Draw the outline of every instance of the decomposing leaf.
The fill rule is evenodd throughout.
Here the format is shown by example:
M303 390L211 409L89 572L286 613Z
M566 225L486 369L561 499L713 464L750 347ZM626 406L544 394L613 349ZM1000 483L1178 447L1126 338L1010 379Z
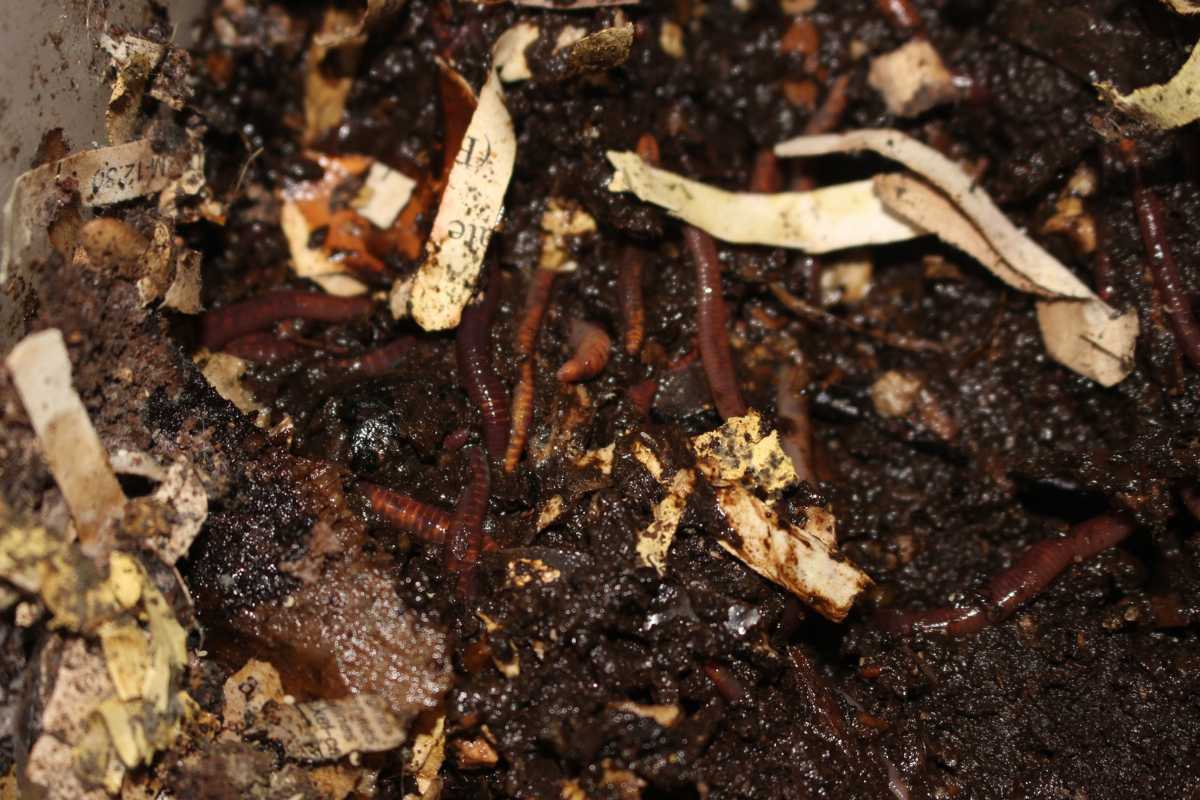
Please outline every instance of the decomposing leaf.
M828 541L828 519L821 519L820 532L782 522L768 506L740 485L714 487L720 509L735 534L734 539L720 539L721 546L759 574L786 588L821 614L834 621L841 621L849 611L856 597L871 584L871 580L846 559L835 552Z
M1121 315L1098 298L1082 281L1018 228L1000 210L973 178L940 153L900 132L889 130L860 130L842 134L802 137L777 145L776 153L783 156L808 156L870 150L904 164L937 187L944 195L906 175L881 175L874 182L881 202L892 212L919 229L934 233L973 256L1006 283L1044 298L1038 305L1039 324L1048 353L1063 365L1108 387L1130 374L1138 329L1137 313L1132 309Z
M516 141L511 118L504 104L504 96L494 54L513 47L529 34L518 26L503 33L493 47L493 63L458 151L426 247L426 256L412 284L409 305L414 319L424 330L443 330L456 327L474 291L493 229L500 221L504 198L515 162Z
M763 194L725 191L646 164L636 153L611 151L606 154L616 171L608 189L612 191L631 191L642 200L665 208L670 213L726 242L786 247L821 253L858 246L890 243L914 238L923 234L885 210L868 179L810 191Z
M1200 43L1197 43L1186 61L1174 76L1164 84L1156 84L1136 89L1128 94L1122 94L1111 82L1103 81L1096 84L1101 96L1122 111L1160 129L1170 129L1189 124L1200 117ZM1180 9L1179 0L1172 0L1172 6L1182 13L1197 13L1196 7L1190 2Z
M344 261L331 259L320 247L310 247L312 229L299 205L286 199L281 208L281 228L288 243L292 259L292 265L297 275L314 281L327 293L340 296L352 296L367 292L367 286L347 272L347 267Z
M587 35L571 45L567 53L568 68L571 74L602 72L620 65L627 60L633 44L634 30L632 23L602 29Z
M9 354L6 363L20 397L43 449L47 463L72 513L81 542L89 544L98 543L103 526L121 514L125 502L125 496L109 463L107 454L73 385L71 363L60 330L50 329L25 337Z
M309 760L334 760L353 753L383 752L400 746L406 739L406 721L395 716L382 698L367 693L336 700L289 704L270 701L264 705L254 728L279 743L290 758Z
M951 74L942 61L940 55L930 42L923 38L914 38L894 51L878 56L872 60L868 75L868 84L881 94L888 109L893 114L904 117L917 116L939 105L956 99L959 93Z

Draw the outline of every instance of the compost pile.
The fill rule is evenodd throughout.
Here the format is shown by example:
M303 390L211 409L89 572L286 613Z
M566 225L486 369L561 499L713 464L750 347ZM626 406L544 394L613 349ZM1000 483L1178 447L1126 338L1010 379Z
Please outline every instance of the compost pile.
M20 311L0 385L0 693L4 791L50 797L315 798L1184 798L1200 794L1200 332L1192 304L1200 287L1199 195L1194 5L1188 1L722 0L707 3L370 0L361 4L214 0L193 49L172 45L170 21L102 36L113 88L104 147L75 150L52 131L10 203L4 277Z

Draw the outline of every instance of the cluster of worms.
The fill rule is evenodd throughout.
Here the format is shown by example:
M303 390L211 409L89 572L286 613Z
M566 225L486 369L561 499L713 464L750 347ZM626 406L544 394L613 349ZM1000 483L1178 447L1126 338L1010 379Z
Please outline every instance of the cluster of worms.
M460 429L445 439L445 452L465 450L470 476L453 514L390 489L363 482L358 489L375 513L398 529L442 549L447 572L455 577L460 597L474 593L475 566L482 551L497 546L483 534L492 466L514 473L523 458L535 410L538 339L552 301L557 272L536 268L531 275L513 344L517 373L511 394L492 364L491 329L503 283L494 260L485 275L483 293L464 310L454 343L459 382L481 416L483 447L470 446L470 428ZM1051 584L1067 567L1122 542L1135 528L1127 518L1107 513L1077 525L1069 535L1035 543L1007 569L988 580L974 604L925 610L877 609L871 619L879 629L903 636L920 633L971 634L1004 619ZM272 292L204 314L201 320L199 344L257 363L271 363L310 356L314 347L298 338L278 335L269 328L290 319L342 324L368 318L376 308L369 297L337 297L317 292L287 290ZM694 273L696 334L695 349L667 370L679 369L699 359L716 411L725 420L748 412L737 374L717 243L709 233L684 223L680 236ZM562 384L591 380L605 371L615 347L636 358L646 342L645 272L653 251L629 243L619 250L616 295L621 331L617 343L599 323L581 318L564 319L571 354L554 373ZM1129 145L1123 152L1135 175L1134 208L1147 257L1147 266L1181 352L1195 366L1200 367L1200 334L1190 294L1170 248L1162 200L1143 183L1135 153ZM818 483L807 391L811 380L809 360L797 350L776 373L775 411L782 425L782 445L802 481ZM812 327L847 331L868 337L885 346L921 353L945 353L945 344L881 331L839 316L792 294L781 282L766 287L783 307ZM416 338L402 335L372 351L320 360L323 369L365 378L385 376L411 354ZM749 190L768 193L811 185L801 167L785 183L774 153L763 149L753 162ZM846 109L849 77L833 78L824 103L813 112L805 131L818 134L837 128ZM879 9L894 27L923 34L923 23L909 0L878 0ZM802 655L793 659L832 735L840 738L838 718L820 696L820 682ZM651 411L659 381L649 376L626 389L627 400L645 416ZM725 699L735 700L742 692L733 676L711 663L703 668ZM635 148L646 164L659 165L658 141L647 133ZM1109 296L1112 266L1101 251L1094 264L1103 295Z

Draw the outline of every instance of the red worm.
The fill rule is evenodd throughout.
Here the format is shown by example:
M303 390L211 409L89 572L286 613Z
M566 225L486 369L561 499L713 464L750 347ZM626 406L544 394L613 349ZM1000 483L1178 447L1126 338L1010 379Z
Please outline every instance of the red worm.
M922 632L954 635L973 634L990 624L1005 620L1022 605L1045 589L1070 565L1091 558L1125 539L1134 529L1133 524L1123 518L1111 515L1102 515L1076 525L1067 537L1040 542L1030 547L1011 567L992 578L984 589L985 604L960 608L944 607L925 611L879 610L875 616L875 624L890 633L907 634Z
M489 466L483 453L477 446L470 450L470 480L459 499L450 522L444 545L444 558L447 571L457 576L457 588L460 599L467 600L474 594L475 570L483 544L483 523L489 500Z
M831 690L825 679L816 669L799 647L793 647L788 650L801 690L806 694L807 705L815 710L823 726L848 757L853 757L857 749L855 742L847 733L845 719L841 709L834 698Z
M727 702L734 703L744 698L746 691L740 681L725 667L710 662L703 666L703 670L707 677L711 680L718 691Z
M534 409L536 353L536 343L544 315L548 307L556 273L550 270L537 269L533 274L526 298L525 312L516 335L514 350L520 365L520 374L512 396L512 420L504 460L504 470L510 473L515 470L524 450Z
M368 315L374 307L374 302L369 296L340 297L318 292L288 290L267 293L217 310L207 312L201 318L200 344L211 350L220 349L224 344L249 333L264 329L281 320L296 318L328 322L345 322Z
M1134 191L1134 204L1137 214L1144 246L1150 257L1150 268L1155 283L1164 299L1165 308L1182 350L1194 367L1200 368L1200 330L1193 312L1192 300L1169 246L1164 224L1165 215L1160 198L1152 191L1140 186Z
M839 126L848 105L848 90L850 82L850 77L847 73L834 79L822 104L810 118L805 127L805 135L816 135L830 132Z
M442 448L443 452L448 453L456 452L466 445L469 440L471 432L469 427L463 427L455 430L448 434L444 439L442 443Z
M781 446L792 462L799 479L810 484L816 484L816 474L814 469L812 427L807 397L804 393L810 378L807 366L802 362L797 364L788 364L781 369L777 382L776 403L778 416L787 423L787 430L782 439Z
M919 14L911 0L877 0L877 6L892 26L901 31L908 31L923 32L924 24Z
M712 395L718 411L723 419L745 415L747 408L739 390L728 333L728 313L722 293L719 262L715 243L708 233L687 224L684 228L684 239L695 265L696 277L698 337L700 354Z
M492 366L489 336L490 324L498 301L499 289L499 273L494 267L489 272L487 289L482 300L464 309L456 338L456 353L459 376L470 398L479 409L483 417L485 438L489 455L494 460L503 459L508 441L510 426L509 399L505 388Z
M624 327L623 345L626 352L632 356L640 350L645 334L645 311L643 281L646 253L639 247L632 245L625 248L621 256L618 277L618 301ZM648 133L641 136L637 144L636 151L643 161L652 166L658 166L660 162L660 153L657 139Z
M571 383L589 380L602 372L610 358L611 340L607 333L597 324L580 320L572 320L569 340L574 352L572 357L559 368L557 377L561 382Z
M751 192L762 193L776 193L780 191L782 184L777 157L771 149L763 149L757 154L752 173L749 187Z
M350 372L368 377L376 377L387 373L395 368L410 351L415 341L414 337L400 337L381 347L363 354L336 359L327 363L329 367Z
M646 379L626 389L626 396L643 417L648 415L658 388L658 382L653 379Z
M626 352L634 356L641 348L645 335L645 312L643 288L643 274L646 255L640 247L629 245L622 252L618 277L618 301L624 327L623 345Z
M270 332L257 332L240 337L228 342L221 348L223 352L253 363L271 363L284 360L294 360L310 352L309 350L288 339L283 339Z
M451 515L440 509L411 497L367 482L361 482L358 490L370 503L372 509L396 528L426 541L441 545L451 524Z

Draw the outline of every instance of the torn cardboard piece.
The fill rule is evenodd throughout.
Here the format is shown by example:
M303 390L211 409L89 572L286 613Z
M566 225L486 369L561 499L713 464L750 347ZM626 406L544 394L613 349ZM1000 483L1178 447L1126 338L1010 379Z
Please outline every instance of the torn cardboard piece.
M893 243L918 237L924 233L885 211L870 181L858 181L810 191L763 194L725 191L646 164L636 153L609 151L606 155L616 171L609 187L612 192L627 191L726 242L784 247L819 253L866 245Z
M6 363L20 397L43 449L47 463L71 511L81 543L88 545L99 543L103 527L121 515L126 499L109 462L108 456L72 383L72 367L60 330L50 329L25 337L9 354Z
M698 458L707 463L705 470L710 479L726 483L748 480L754 485L773 495L798 483L799 479L790 458L782 450L777 431L764 432L760 415L751 409L746 415L729 419L721 427L693 438L693 446Z
M493 47L493 63L462 141L426 245L426 256L412 284L409 305L414 320L425 330L445 330L457 327L463 310L474 292L492 233L501 218L504 198L515 162L516 140L511 118L504 104L504 96L494 54L513 47L529 34L520 28L513 28L502 34Z
M1125 113L1159 129L1171 129L1186 125L1200 118L1200 43L1197 43L1186 61L1176 74L1164 84L1156 84L1136 89L1128 94L1123 94L1110 82L1104 81L1094 84L1100 93L1101 97ZM1197 7L1191 3L1183 4L1178 0L1170 0L1172 7L1181 13L1198 13Z

